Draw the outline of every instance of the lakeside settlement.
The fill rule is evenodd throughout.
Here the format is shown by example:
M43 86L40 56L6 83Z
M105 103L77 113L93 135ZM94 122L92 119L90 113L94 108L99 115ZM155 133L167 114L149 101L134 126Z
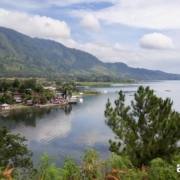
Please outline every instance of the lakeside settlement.
M40 108L41 107L56 106L63 107L69 104L83 103L83 95L86 94L97 94L97 92L89 91L83 89L78 87L75 83L69 83L71 82L65 83L55 83L39 82L38 80L34 79L28 79L22 80L16 79L12 80L2 79L4 80L0 80L0 112L14 109L18 109L30 107L36 107Z

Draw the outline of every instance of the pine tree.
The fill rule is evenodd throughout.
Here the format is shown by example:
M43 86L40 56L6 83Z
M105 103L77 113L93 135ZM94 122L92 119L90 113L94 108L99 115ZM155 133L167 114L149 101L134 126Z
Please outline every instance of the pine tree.
M180 139L180 114L172 109L173 102L169 98L163 99L156 96L153 90L148 87L144 88L145 87L140 86L134 96L134 100L131 102L131 106L125 105L125 96L121 90L119 93L119 98L115 102L113 106L109 100L107 101L105 113L106 121L108 125L116 135L115 140L110 140L110 150L118 154L128 155L135 166L147 165L153 158L160 157L167 160L170 160L172 155L176 153L180 153L180 147L178 146L178 142Z
M31 159L32 155L31 151L29 151L26 144L25 143L26 139L18 134L13 134L9 132L10 131L5 128L0 128L0 167L8 167L9 165L15 168L21 168L25 170L28 170L32 168L33 166L32 161Z

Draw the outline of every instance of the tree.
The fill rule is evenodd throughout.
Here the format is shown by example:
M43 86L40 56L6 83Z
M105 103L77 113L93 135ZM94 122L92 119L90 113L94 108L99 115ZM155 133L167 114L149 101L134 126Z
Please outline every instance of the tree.
M62 91L64 95L64 97L66 100L68 96L71 97L73 92L73 91L77 91L77 90L76 86L74 82L70 82L68 83L64 83L61 88Z
M19 89L21 82L20 83L19 79L15 79L12 84L12 85L15 90Z
M26 145L25 144L26 139L18 134L18 135L11 134L6 128L0 128L0 167L6 167L10 165L11 165L16 168L28 169L32 168L31 152L28 150Z
M7 92L1 95L0 96L0 103L2 103L13 104L14 100L14 99L11 93Z
M4 79L2 80L0 80L0 90L1 92L5 92L9 90L11 85L10 84L8 80Z
M35 79L27 79L25 80L24 80L21 86L23 86L20 88L24 89L28 89L35 90L37 86L37 80Z
M43 93L43 97L44 95L49 102L52 98L56 97L55 96L55 93L53 91L46 89L44 89L42 95Z
M116 140L110 140L110 150L118 154L124 154L129 156L133 164L137 166L141 166L144 164L148 164L153 158L159 157L163 159L170 160L172 155L180 152L180 148L176 145L180 139L180 115L178 112L174 111L172 107L173 103L169 98L165 99L160 98L155 95L153 90L148 87L144 88L141 85L135 94L134 99L131 103L131 106L125 105L125 96L120 90L119 94L119 98L115 102L114 107L108 99L105 112L106 121L108 125L116 135Z

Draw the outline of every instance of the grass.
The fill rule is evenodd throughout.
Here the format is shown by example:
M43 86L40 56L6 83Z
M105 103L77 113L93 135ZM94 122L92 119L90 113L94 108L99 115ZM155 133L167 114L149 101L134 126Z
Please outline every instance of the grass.
M82 86L96 87L109 87L114 83L112 82L77 82L77 85Z
M83 95L96 95L101 94L97 91L87 90L82 92L85 94Z

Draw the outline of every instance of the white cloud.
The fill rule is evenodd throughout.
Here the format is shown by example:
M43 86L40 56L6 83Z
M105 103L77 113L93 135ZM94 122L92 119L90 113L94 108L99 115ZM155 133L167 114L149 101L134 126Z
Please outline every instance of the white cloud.
M111 7L94 11L81 11L71 12L71 15L82 19L81 24L87 28L97 30L100 28L99 21L103 22L103 26L101 27L102 33L106 31L106 34L99 35L98 40L100 42L85 42L81 44L75 41L71 37L71 32L69 27L66 22L51 18L46 16L42 16L0 9L0 26L5 26L26 34L32 37L36 37L50 39L63 43L68 46L87 51L95 55L103 61L111 62L122 61L132 66L156 69L163 69L169 71L169 65L172 64L172 68L171 72L178 72L180 54L178 50L168 50L167 48L173 47L172 41L169 37L159 36L160 42L157 42L157 36L151 43L151 48L156 48L156 49L149 51L149 50L137 48L135 44L130 46L114 42L117 41L121 42L121 36L111 40L112 43L104 43L109 35L109 29L102 31L108 23L116 23L128 25L128 28L134 27L143 28L147 28L160 29L168 29L169 34L168 35L174 39L176 47L177 47L178 38L174 38L172 32L177 31L177 37L179 37L180 21L180 13L179 9L180 5L180 0L153 0L149 1L143 0L123 0L119 1L117 0L115 5ZM54 4L61 6L65 6L75 3L81 3L98 2L94 0L70 0L66 1L50 0L47 6ZM34 3L30 8L40 7L39 3ZM136 30L132 29L134 35L139 29ZM164 51L157 50L157 47L160 49L167 49ZM28 7L28 3L24 3L23 5ZM10 5L10 0L6 0ZM41 3L41 8L45 4ZM66 15L69 15L70 11L68 11ZM163 67L161 67L160 63L162 64L163 61ZM81 29L80 31L74 33L81 33ZM155 40L155 45L152 45ZM121 29L115 29L121 31ZM84 40L87 37L83 37ZM19 2L23 0L18 0ZM110 2L114 1L108 0ZM94 37L90 39L95 39ZM167 31L165 31L167 35Z
M150 34L146 34L141 38L139 43L142 48L153 49L172 49L174 46L171 38L163 34L159 33L152 33Z
M157 69L169 72L175 73L179 73L180 60L180 54L178 50L167 49L163 51L161 50L153 49L150 51L147 49L137 49L135 48L131 45L126 45L118 43L111 44L103 42L91 42L87 43L81 44L76 44L75 48L77 48L87 52L91 53L96 56L101 60L105 62L123 62L133 67L138 67L157 70Z
M77 48L78 48L93 54L99 58L100 60L110 62L115 62L121 59L121 60L125 58L126 59L127 55L126 57L127 53L126 53L128 50L128 56L130 56L130 54L127 46L126 48L125 45L120 45L119 43L115 43L114 45L103 42L88 42L90 43L78 44Z
M113 3L113 6L99 10L93 13L97 15L98 19L102 19L108 23L117 23L124 24L130 26L146 28L157 29L180 29L180 18L178 18L180 15L179 7L180 7L180 0L153 0L149 1L145 0L131 0L98 0L98 2L108 2ZM43 2L34 0L18 0L14 1L10 0L1 0L0 4L3 8L4 5L13 8L30 10L44 8L48 8L54 5L62 7L67 6L74 4L78 4L83 3L87 4L90 3L97 3L97 0L65 0L67 1L59 0L44 0Z
M89 30L91 30L96 31L96 32L100 30L100 24L98 20L94 15L90 14L86 14L85 17L84 15L80 23L81 25Z
M115 5L98 11L93 12L95 16L99 19L104 21L108 23L117 23L135 27L137 27L155 29L180 29L180 13L179 9L180 5L180 1L178 0L153 0L149 1L145 0L134 0L132 3L132 0L120 0L122 1L117 1ZM77 12L78 14L83 16L83 15L88 12L79 11L81 12Z
M68 40L71 38L71 34L70 29L66 22L54 19L46 16L32 15L15 11L7 11L9 10L0 9L0 26L2 26L13 29L26 34L32 37L36 37L49 39L54 40L61 40L63 41Z

